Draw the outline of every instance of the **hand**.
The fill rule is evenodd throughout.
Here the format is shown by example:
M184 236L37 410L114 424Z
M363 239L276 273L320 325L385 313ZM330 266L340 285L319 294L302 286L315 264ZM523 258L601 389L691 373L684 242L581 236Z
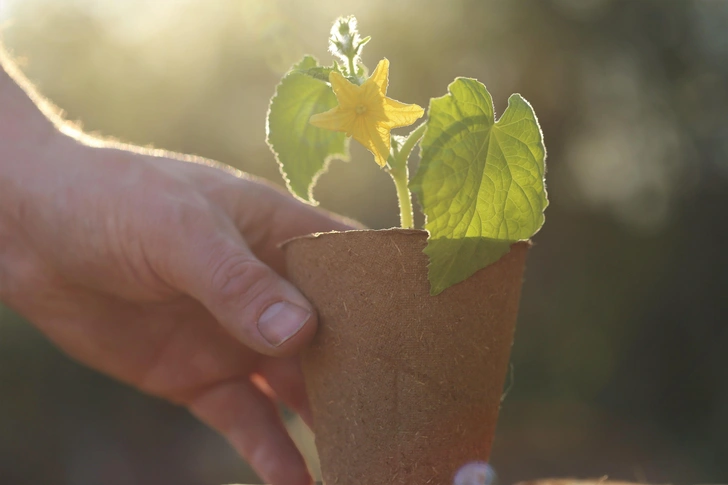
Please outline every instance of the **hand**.
M303 459L288 436L274 404L279 399L310 423L310 412L296 352L315 334L316 315L308 301L284 278L284 264L278 243L309 232L348 229L348 225L297 201L269 186L209 165L109 148L87 146L54 132L42 142L23 147L20 154L5 150L17 163L0 174L0 299L23 315L73 358L147 392L185 406L204 422L221 432L266 482L276 485L310 484L311 479Z

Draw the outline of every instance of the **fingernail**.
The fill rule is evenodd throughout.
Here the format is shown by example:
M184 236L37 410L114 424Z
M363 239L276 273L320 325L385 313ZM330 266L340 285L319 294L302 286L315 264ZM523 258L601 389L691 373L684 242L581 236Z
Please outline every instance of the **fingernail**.
M273 346L279 346L295 335L309 319L311 311L285 301L272 303L260 316L258 322L258 329L265 339Z

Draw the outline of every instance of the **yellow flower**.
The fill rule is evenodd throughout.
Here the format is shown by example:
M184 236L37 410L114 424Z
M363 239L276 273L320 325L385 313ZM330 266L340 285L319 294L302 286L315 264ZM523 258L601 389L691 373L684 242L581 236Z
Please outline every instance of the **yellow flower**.
M329 80L339 103L338 106L326 112L314 115L310 119L310 123L318 127L336 131L341 131L352 137L373 153L376 162L382 167L386 165L390 150L390 129L411 125L425 113L422 107L412 104L404 104L387 97L389 61L383 58L370 77L360 86L349 82L343 75L336 71L330 73Z

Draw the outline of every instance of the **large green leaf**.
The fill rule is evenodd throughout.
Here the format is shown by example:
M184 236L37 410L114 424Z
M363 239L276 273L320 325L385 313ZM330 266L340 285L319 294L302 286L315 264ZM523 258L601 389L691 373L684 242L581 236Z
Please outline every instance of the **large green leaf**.
M326 68L320 68L313 57L307 56L298 64L281 80L271 101L267 119L267 142L275 154L282 174L291 193L309 203L316 204L312 192L313 186L318 176L325 171L329 161L334 158L348 160L348 142L344 133L319 129L309 124L309 120L312 115L326 111L338 105L330 85L311 74L324 72Z
M474 79L458 78L448 87L449 95L431 100L427 128L421 144L421 165L410 186L417 196L426 216L425 227L430 234L425 252L430 258L429 273L432 294L436 294L470 276L478 270L496 261L509 250L511 244L519 240L527 240L540 229L544 221L544 211L548 203L544 184L545 150L538 121L529 103L517 94L511 96L506 110L496 124L491 97L484 85Z

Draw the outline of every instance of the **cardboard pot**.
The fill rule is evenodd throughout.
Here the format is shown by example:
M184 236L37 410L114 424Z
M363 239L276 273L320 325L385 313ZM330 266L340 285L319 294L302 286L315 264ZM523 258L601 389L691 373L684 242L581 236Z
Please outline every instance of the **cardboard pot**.
M291 240L284 245L289 279L309 298L319 313L319 328L311 346L303 354L303 368L313 413L316 444L320 458L325 485L352 485L415 484L450 485L457 470L469 461L487 461L492 442L511 349L528 243L516 243L501 260L436 296L430 296L427 276L426 235L424 231L392 229L379 231L355 231L314 235Z

